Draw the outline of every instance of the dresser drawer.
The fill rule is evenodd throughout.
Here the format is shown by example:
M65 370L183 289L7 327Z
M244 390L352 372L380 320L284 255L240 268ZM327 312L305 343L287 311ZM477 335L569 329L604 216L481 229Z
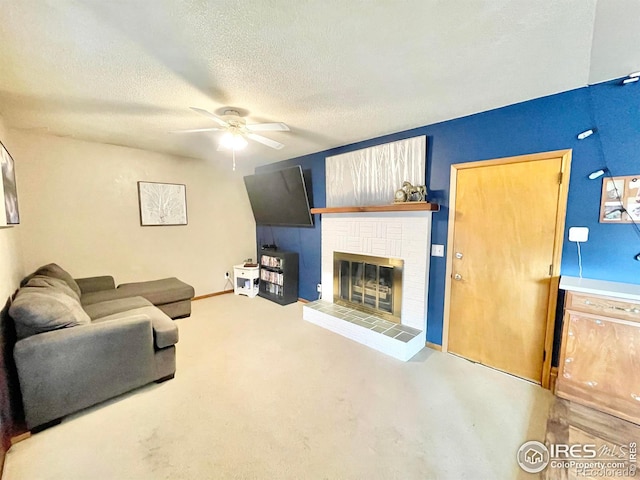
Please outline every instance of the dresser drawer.
M633 322L588 314L570 312L566 312L564 320L563 345L560 361L556 392L558 396L592 407L638 424L640 424L640 350L640 325Z
M631 300L625 300L602 296L572 292L568 292L565 305L565 309L570 311L581 312L640 322L640 302L636 302Z
M248 278L255 274L258 270L256 268L252 269L239 267L235 267L236 276Z

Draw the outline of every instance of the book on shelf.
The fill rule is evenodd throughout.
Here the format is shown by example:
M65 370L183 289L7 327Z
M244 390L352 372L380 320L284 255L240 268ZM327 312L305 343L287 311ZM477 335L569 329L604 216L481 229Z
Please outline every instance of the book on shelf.
M282 259L277 257L273 257L266 255L262 255L261 260L261 265L264 266L276 268L282 268Z
M283 287L279 285L271 283L267 283L265 287L265 291L271 294L278 296L283 296Z
M266 282L274 283L279 285L283 285L283 280L284 278L282 273L279 273L266 270L261 270L260 276L261 280L268 281Z

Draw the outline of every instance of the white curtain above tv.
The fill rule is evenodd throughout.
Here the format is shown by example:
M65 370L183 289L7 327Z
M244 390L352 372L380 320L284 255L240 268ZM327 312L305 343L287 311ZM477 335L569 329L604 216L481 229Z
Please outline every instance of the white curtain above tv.
M326 207L382 205L393 203L395 191L402 187L403 182L408 181L414 185L425 185L426 135L384 144L326 158Z

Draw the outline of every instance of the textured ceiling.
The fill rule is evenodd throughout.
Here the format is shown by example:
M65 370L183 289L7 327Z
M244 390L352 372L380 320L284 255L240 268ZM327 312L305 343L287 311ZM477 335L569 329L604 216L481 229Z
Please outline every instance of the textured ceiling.
M217 133L175 134L172 130L214 126L212 121L188 109L193 105L216 113L229 105L243 110L249 123L278 121L288 123L292 132L269 132L264 134L287 145L279 151L252 142L240 155L253 165L268 163L551 94L622 76L640 67L639 31L640 3L635 0L540 0L535 2L507 0L306 1L134 0L0 0L0 113L9 127L212 160L228 160L229 152L216 152Z

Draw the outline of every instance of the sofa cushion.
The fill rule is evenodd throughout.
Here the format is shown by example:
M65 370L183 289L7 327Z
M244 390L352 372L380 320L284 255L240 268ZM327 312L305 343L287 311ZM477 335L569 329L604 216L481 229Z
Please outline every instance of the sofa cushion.
M141 296L145 298L155 305L160 305L193 298L195 294L193 287L185 283L174 277L150 281L122 284L118 286L117 291L125 292L132 296Z
M160 305L183 300L190 300L194 295L194 290L192 286L184 283L176 278L167 278L159 280L123 284L114 290L108 290L86 293L81 296L81 303L86 306L92 304L105 301L139 296L145 298L154 305Z
M27 282L26 286L30 287L51 288L66 294L74 299L78 302L80 301L79 295L64 281L60 279L44 275L34 275Z
M114 314L128 311L134 309L153 305L149 301L141 297L130 297L132 298L127 298L104 301L84 306L84 310L88 314L92 321Z
M111 276L104 275L102 276L97 276L81 278L76 278L74 279L78 285L82 293L83 294L105 290L111 290L115 289L115 279Z
M117 288L112 290L105 290L86 293L82 295L80 299L83 306L87 307L89 305L96 304L96 303L114 300L121 299L131 298L136 296L127 291L119 291Z
M22 281L21 286L25 286L31 278L38 275L42 275L63 280L80 298L81 294L80 288L71 275L55 263L51 263L38 268L34 273L27 277Z
M90 319L78 302L68 295L54 288L26 286L20 289L8 312L15 322L17 335L19 339L47 331L90 323Z
M120 313L116 313L96 319L93 323L100 323L142 314L147 316L151 319L155 346L159 349L168 347L177 343L179 338L177 326L174 321L155 306L145 306L128 310Z

